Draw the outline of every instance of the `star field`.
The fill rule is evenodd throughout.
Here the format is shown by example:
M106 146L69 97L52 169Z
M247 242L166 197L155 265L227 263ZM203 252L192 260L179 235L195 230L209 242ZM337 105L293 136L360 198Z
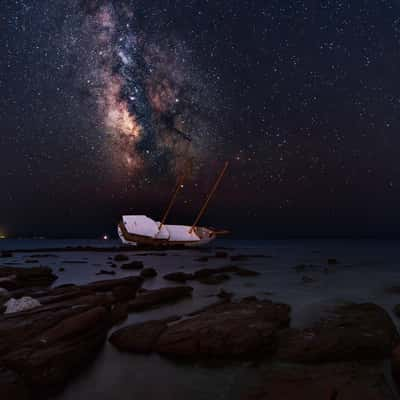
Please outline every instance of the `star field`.
M292 235L377 235L399 233L400 166L398 159L400 116L400 2L384 0L360 1L246 1L77 0L5 1L0 4L0 147L2 196L0 202L0 228L14 234L93 234L110 229L123 212L147 213L158 219L177 178L185 171L190 177L171 218L189 224L224 160L231 161L230 171L203 222L233 229L238 234L249 227L257 236Z

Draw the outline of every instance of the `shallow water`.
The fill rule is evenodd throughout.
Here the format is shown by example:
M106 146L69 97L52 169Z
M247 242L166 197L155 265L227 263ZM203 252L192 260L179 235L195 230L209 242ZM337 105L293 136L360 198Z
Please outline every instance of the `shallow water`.
M400 284L399 241L353 240L294 240L260 241L221 241L216 246L224 247L229 254L262 254L269 257L248 259L244 261L231 262L227 259L211 259L205 263L194 260L208 253L192 250L169 250L167 256L148 255L144 256L128 253L130 260L142 260L146 267L154 267L159 273L159 277L145 282L146 289L170 285L161 278L166 273L180 270L188 272L204 267L224 266L230 263L259 271L261 275L257 277L233 277L222 285L211 286L190 282L194 289L194 298L143 313L130 314L129 319L115 329L130 323L178 314L184 314L216 301L215 295L221 287L239 297L254 295L292 305L292 326L304 327L330 307L341 302L374 302L383 306L390 312L396 325L399 321L392 313L393 306L400 302L400 295L384 292L386 287ZM114 399L150 399L162 397L167 400L194 399L237 399L255 375L253 367L242 363L216 368L211 368L200 365L177 364L156 355L142 356L118 353L108 342L95 361L84 373L68 386L63 394L56 398L60 400L85 399L92 397L103 400ZM135 275L135 272L117 270L117 276L95 275L102 268L107 268L107 263L114 253L58 252L52 258L39 258L40 264L52 267L59 278L54 285L66 283L83 283L95 280ZM119 245L115 242L76 241L18 241L2 240L0 244L0 249L39 248L85 245ZM0 263L11 262L26 266L33 266L39 264L24 264L30 253L16 253L12 259L5 259ZM299 264L321 265L321 268L299 272L293 268ZM340 262L336 265L327 265L328 258L335 258ZM314 279L313 283L303 283L302 279L304 275ZM84 264L68 264L67 261L84 261ZM60 267L66 268L64 272L59 272ZM210 248L210 255L216 250Z

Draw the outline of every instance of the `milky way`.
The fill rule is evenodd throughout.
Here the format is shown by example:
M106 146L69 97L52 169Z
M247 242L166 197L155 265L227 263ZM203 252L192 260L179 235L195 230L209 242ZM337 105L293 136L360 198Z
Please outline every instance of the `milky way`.
M91 100L96 103L97 109L93 116L104 130L104 145L112 166L119 174L134 177L140 173L147 176L167 173L177 175L192 173L193 160L199 168L208 156L206 150L209 138L217 134L206 111L213 106L212 86L200 69L196 67L191 57L190 50L176 37L163 35L158 32L146 32L139 27L135 12L135 3L130 1L81 1L75 5L79 15L81 27L78 35L66 34L65 41L70 53L78 52L81 65L78 76L79 83L89 91Z

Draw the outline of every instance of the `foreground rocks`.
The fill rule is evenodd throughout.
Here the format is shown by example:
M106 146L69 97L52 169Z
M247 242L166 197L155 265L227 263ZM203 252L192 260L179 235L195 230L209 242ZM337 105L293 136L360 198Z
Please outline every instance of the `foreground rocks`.
M156 351L167 356L180 357L203 358L207 357L226 358L250 357L258 358L263 355L270 354L274 349L278 331L289 324L289 306L255 299L248 299L235 304L228 301L208 307L189 318L172 322L168 320L151 321L140 324L132 325L114 333L111 340L119 349L134 352L143 352Z
M330 364L317 367L313 366L295 365L275 366L267 368L263 375L262 384L250 394L243 396L243 400L331 400L335 399L342 400L353 400L357 399L370 400L384 400L395 399L384 377L384 369L382 363L371 364L349 363L341 363L339 364Z
M289 329L280 334L278 354L279 359L295 362L317 363L337 361L383 359L390 356L392 348L398 340L397 330L387 312L379 306L369 303L354 304L338 307L328 316L311 328L303 330Z
M53 273L51 269L46 267L23 268L19 267L0 267L0 288L10 290L14 290L24 288L39 287L48 286L54 282L58 278Z
M37 307L26 311L0 315L0 394L5 394L0 398L15 399L45 398L54 394L63 388L70 378L82 371L96 356L106 340L107 334L112 325L120 322L127 317L128 311L141 310L162 305L166 302L175 301L191 295L192 287L167 288L151 291L143 291L139 296L137 293L143 281L142 277L130 277L119 279L98 281L83 285L65 285L51 289L32 287L7 291L3 290L4 297L16 297L28 293L41 304ZM24 271L22 276L34 277L35 284L38 271Z

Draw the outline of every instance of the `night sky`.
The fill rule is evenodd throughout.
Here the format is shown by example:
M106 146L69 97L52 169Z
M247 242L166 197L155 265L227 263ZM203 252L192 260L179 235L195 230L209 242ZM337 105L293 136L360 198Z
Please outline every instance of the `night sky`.
M209 226L232 229L234 237L397 235L400 231L400 1L388 0L341 1L151 0L0 0L0 231L8 235L95 236L115 233L115 225L122 214L146 214L159 220L179 176L185 172L188 179L168 222L190 224L225 160L231 161L229 170L202 223Z

